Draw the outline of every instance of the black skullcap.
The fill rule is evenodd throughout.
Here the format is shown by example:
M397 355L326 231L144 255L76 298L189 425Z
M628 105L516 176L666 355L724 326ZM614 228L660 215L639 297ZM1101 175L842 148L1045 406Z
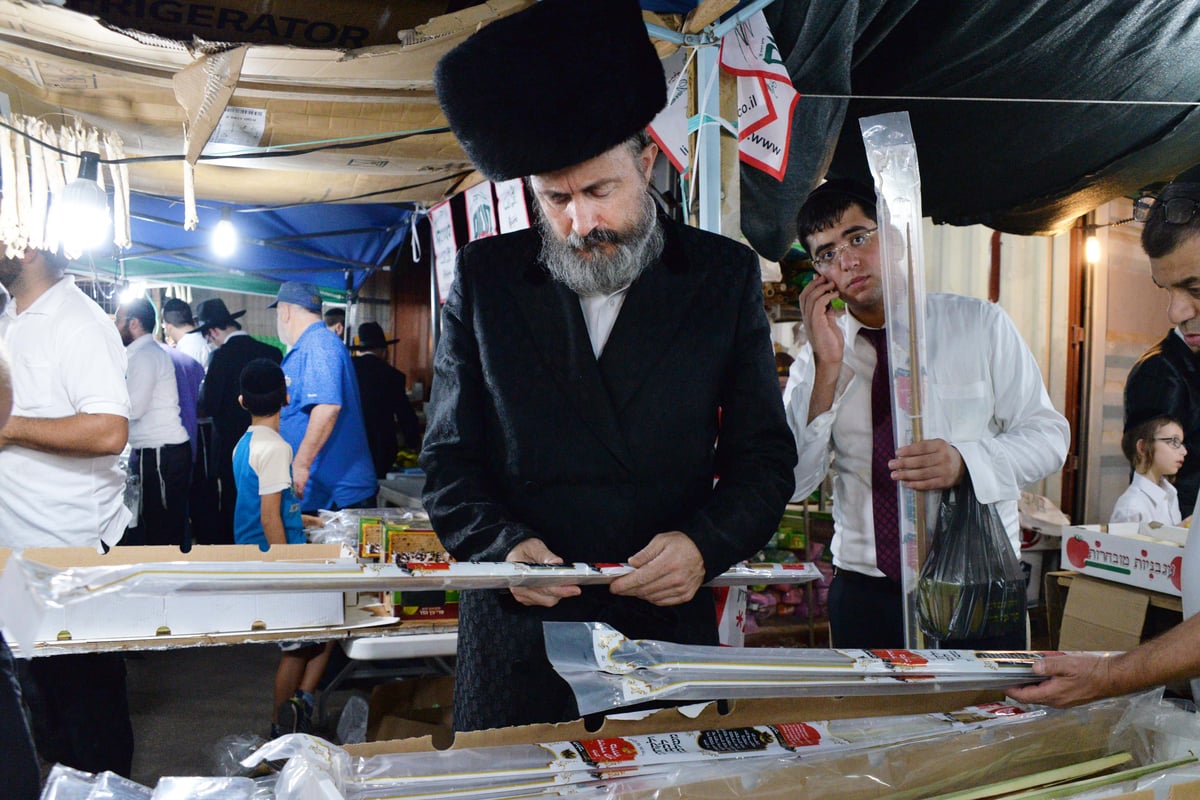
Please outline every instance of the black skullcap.
M642 131L666 104L666 82L660 59L650 41L637 0L543 0L522 11L491 23L445 54L435 66L434 83L438 99L454 133L475 166L489 179L497 181L554 171L590 160Z
M177 326L182 325L194 325L194 320L191 309L188 303L181 299L172 297L166 299L163 303L161 311L161 316L164 322Z
M241 394L259 396L273 392L286 389L286 382L284 374L280 366L272 360L264 358L258 358L248 362L241 372L239 380Z
M867 207L868 210L874 210L877 204L877 197L874 188L858 180L840 178L836 178L826 181L812 191L808 196L805 202L806 204L816 198L833 194L846 196Z

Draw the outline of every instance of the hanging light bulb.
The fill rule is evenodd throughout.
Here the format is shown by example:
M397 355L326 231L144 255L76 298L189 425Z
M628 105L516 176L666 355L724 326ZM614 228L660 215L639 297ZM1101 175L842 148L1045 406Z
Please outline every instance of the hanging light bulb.
M1084 251L1085 259L1088 264L1095 265L1100 261L1101 253L1101 247L1099 239L1096 236L1092 235L1086 238Z
M215 255L219 258L225 259L233 255L237 248L239 239L238 232L231 219L232 213L230 207L224 207L221 212L221 218L211 234L210 245Z
M80 163L78 177L61 189L55 200L54 214L61 241L68 253L79 253L97 248L104 243L111 225L106 193L97 182L100 154L90 151L79 153Z
M120 301L124 303L144 297L147 290L147 283L140 281L132 281L120 293Z

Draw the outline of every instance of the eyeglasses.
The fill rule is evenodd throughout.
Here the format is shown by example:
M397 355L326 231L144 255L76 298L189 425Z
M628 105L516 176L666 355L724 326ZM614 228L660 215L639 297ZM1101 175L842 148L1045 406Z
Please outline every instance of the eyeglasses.
M1200 200L1183 197L1169 199L1163 204L1163 218L1168 224L1183 225L1190 223L1200 212ZM1145 223L1150 218L1153 208L1160 204L1153 195L1144 195L1136 200L1133 207L1133 216L1136 221Z
M856 250L866 245L878 231L878 227L859 232L850 237L845 243L830 248L813 257L813 263L823 268L832 265L840 256L847 249Z
M1178 437L1154 437L1154 441L1166 443L1168 446L1175 450L1180 449L1184 444L1183 440Z

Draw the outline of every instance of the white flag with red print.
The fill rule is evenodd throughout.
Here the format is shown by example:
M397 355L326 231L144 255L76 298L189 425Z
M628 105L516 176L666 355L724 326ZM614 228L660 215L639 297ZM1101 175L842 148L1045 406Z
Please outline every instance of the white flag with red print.
M497 234L495 203L490 182L482 182L466 190L465 195L467 213L469 242L482 238L492 236Z
M524 190L524 183L522 178L516 178L506 181L494 183L498 204L497 208L500 232L505 233L526 229L530 227L530 218Z
M790 144L792 115L799 95L793 87L785 65L763 14L759 12L737 26L722 39L720 61L722 69L738 78L738 131L740 160L782 181L786 169Z
M648 131L663 153L680 175L686 177L690 156L687 113L689 90L688 60L686 49L680 48L671 56L663 60L663 68L667 78L668 98L667 104L648 126Z
M440 302L444 303L447 299L455 278L457 247L453 224L450 201L446 200L430 208L429 215L438 293Z

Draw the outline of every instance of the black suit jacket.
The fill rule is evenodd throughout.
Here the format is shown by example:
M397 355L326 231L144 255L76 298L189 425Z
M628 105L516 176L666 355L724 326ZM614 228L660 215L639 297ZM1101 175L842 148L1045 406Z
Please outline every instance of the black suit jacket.
M660 532L682 530L698 545L709 578L757 551L768 541L792 492L795 444L785 421L756 256L747 248L722 237L666 221L667 243L662 258L632 285L600 359L594 357L578 298L536 262L541 241L532 230L476 241L460 251L456 284L445 306L421 460L427 475L424 500L441 540L456 558L499 561L522 540L537 536L567 562L624 562ZM568 719L578 715L570 691L546 662L541 625L544 619L602 620L635 637L714 645L717 640L712 592L702 589L690 603L668 608L614 595L598 586L549 610L523 607L502 591L465 592L461 599L455 725L460 730Z
M1125 419L1145 420L1158 415L1169 415L1179 420L1184 431L1187 454L1175 481L1181 513L1186 517L1192 514L1200 487L1200 359L1173 330L1160 342L1140 357L1129 373L1124 389Z
M240 373L249 362L257 358L266 358L280 364L283 355L277 348L246 335L238 335L227 339L223 345L213 352L200 394L199 405L201 416L207 415L213 419L214 443L218 475L232 475L232 454L239 439L249 426L250 414L237 403L240 392Z
M384 478L396 459L399 433L407 448L415 449L419 448L419 422L406 394L406 375L374 354L366 353L352 359L359 386L362 411L369 446L377 478Z

